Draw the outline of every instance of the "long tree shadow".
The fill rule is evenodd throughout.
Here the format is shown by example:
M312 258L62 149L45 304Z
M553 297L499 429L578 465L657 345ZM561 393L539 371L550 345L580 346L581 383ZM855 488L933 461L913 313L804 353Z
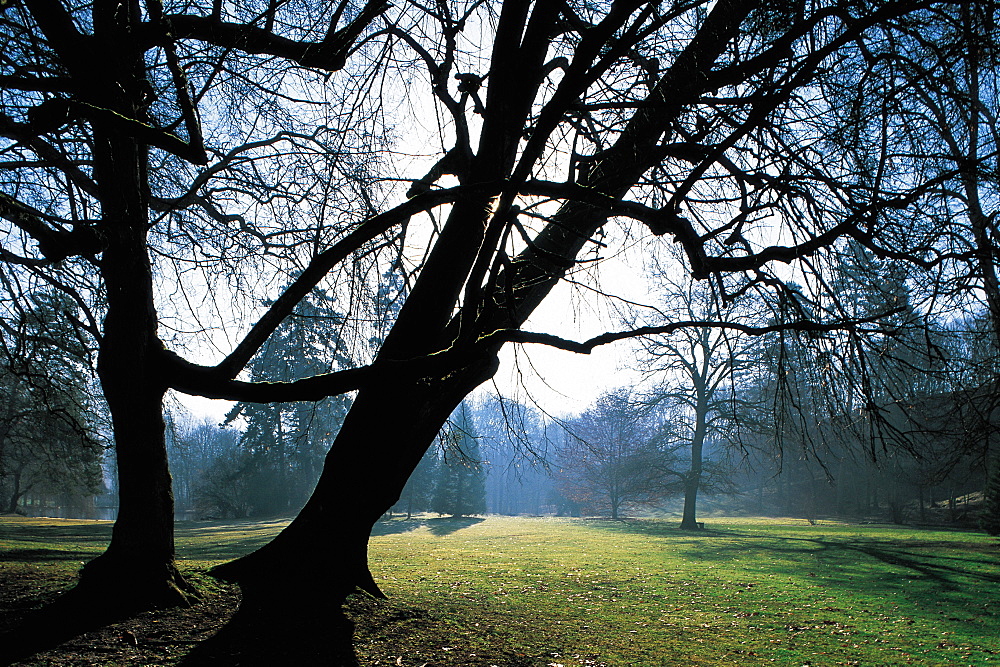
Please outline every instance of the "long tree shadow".
M648 535L663 538L681 549L693 561L722 561L743 559L756 555L771 561L774 568L789 574L802 573L804 558L816 559L817 565L829 567L825 581L828 585L862 589L872 583L863 570L868 559L905 571L905 576L895 578L901 584L911 579L928 581L940 592L961 592L972 586L987 584L1000 584L1000 576L996 569L998 562L993 547L983 547L980 554L966 542L942 540L926 541L882 539L875 537L802 537L745 532L727 527L716 530L682 531L674 524L638 520L622 522L595 522L589 525L600 530ZM847 576L835 576L846 568L852 573ZM945 550L958 551L961 555L948 554ZM784 559L774 559L778 554Z
M383 536L411 532L420 528L426 525L426 520L419 518L402 519L400 518L395 518L377 521L374 525L371 532L371 536Z
M256 596L243 598L235 614L214 635L204 638L217 623L196 625L181 620L184 630L171 628L170 643L195 645L180 664L199 667L268 667L284 665L330 665L336 667L359 667L353 644L353 623L347 618L338 604L314 604L291 607L274 603ZM72 655L75 646L88 646L95 641L101 650L112 649L129 639L141 648L148 640L140 630L142 615L138 609L132 610L103 605L91 595L80 594L75 588L47 599L26 598L20 608L8 610L20 615L20 620L0 632L0 667L9 667L50 651L59 651L61 655ZM207 612L202 611L195 617L203 622ZM184 611L164 610L166 614L173 616ZM192 613L206 601L200 601L191 609ZM94 662L76 662L72 664L105 664ZM145 618L145 628L149 628L150 620Z
M214 560L228 560L237 558L260 548L272 540L288 522L268 522L247 521L243 522L211 523L206 525L188 524L177 524L177 555L189 559Z
M98 521L88 522L69 520L52 520L40 519L36 521L48 523L31 523L32 519L22 518L23 522L11 523L0 535L5 541L18 542L31 542L57 540L70 540L76 543L86 543L98 546L106 546L111 536L111 523L106 521Z
M74 588L59 594L36 608L30 608L31 602L13 611L20 612L20 619L0 633L0 666L7 667L32 656L55 648L81 635L129 618L134 612L113 608Z
M78 550L68 550L37 548L31 549L13 549L0 552L0 562L37 562L73 560L78 561L88 559L94 556L93 552Z
M36 525L21 523L11 526L4 526L0 534L0 539L8 546L0 552L0 562L36 561L87 560L96 556L105 549L110 539L111 529L107 522L95 522L93 523L74 523L67 525L54 524ZM54 543L72 544L71 548L50 548L46 545Z
M440 518L432 519L427 520L426 524L431 533L436 536L443 536L451 534L457 531L483 522L485 518L479 517L444 517Z
M371 532L371 536L383 536L410 532L425 526L434 536L444 536L485 521L483 517L441 517L430 519L422 518L400 519L392 519L380 521L375 524Z
M971 585L1000 583L1000 575L988 570L997 566L997 560L991 551L978 558L964 542L903 543L873 538L827 539L820 537L797 537L782 536L767 538L768 546L758 548L761 552L786 555L793 571L803 556L816 558L821 566L825 564L833 570L849 566L856 568L864 566L866 560L855 555L859 554L889 566L907 571L898 581L921 579L935 584L943 591L964 591ZM729 544L714 542L707 548L688 547L692 558L705 561L728 559L746 556L746 546L738 543ZM727 531L723 536L761 539L761 535L744 535ZM965 549L962 556L949 555L940 551L946 549ZM846 586L846 580L828 578L829 582ZM864 576L855 580L865 582ZM921 554L920 549L928 550Z

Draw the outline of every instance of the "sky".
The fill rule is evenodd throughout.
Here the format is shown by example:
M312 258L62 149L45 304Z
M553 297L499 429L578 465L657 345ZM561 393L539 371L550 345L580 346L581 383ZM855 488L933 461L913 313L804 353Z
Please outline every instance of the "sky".
M497 393L529 405L535 405L544 412L560 418L580 413L594 402L601 393L621 386L635 384L640 376L635 370L638 347L632 340L596 347L591 354L579 354L536 344L506 345L500 354L500 367L495 377L478 388L475 393ZM613 303L596 297L592 292L562 284L554 290L524 325L525 330L552 334L575 341L582 341L606 331L617 331L627 328L614 311ZM652 301L638 248L633 250L631 257L610 257L601 266L602 285L605 289L628 299L645 303ZM232 406L233 402L178 395L176 399L199 419L221 421Z

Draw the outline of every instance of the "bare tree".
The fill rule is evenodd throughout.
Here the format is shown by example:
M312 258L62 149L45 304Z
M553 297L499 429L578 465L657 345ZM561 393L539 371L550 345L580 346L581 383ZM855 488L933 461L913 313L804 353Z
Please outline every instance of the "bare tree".
M49 0L4 4L2 29L8 49L3 62L0 129L5 177L0 212L8 228L2 255L7 313L16 318L34 284L47 284L69 295L80 315L62 314L97 351L97 368L113 424L119 479L120 510L109 551L85 567L79 589L114 607L178 602L193 593L173 568L173 506L164 440L162 398L169 387L182 385L165 342L171 330L217 328L212 312L229 319L239 313L212 305L219 276L231 275L230 287L244 290L279 266L293 268L317 253L315 245L357 223L358 217L345 215L335 231L322 210L344 204L328 187L342 185L345 193L363 180L364 151L349 160L339 159L352 133L338 133L344 118L311 117L304 126L287 113L289 93L309 85L307 70L293 66L302 59L329 72L339 68L361 29L378 13L378 4L341 22L345 6L327 11L328 32L314 44L306 34L299 41L271 32L273 20L240 11L223 21L217 9L171 21L161 4L99 2L85 7ZM246 343L221 377L235 377L264 340ZM218 44L181 42L179 31L208 31ZM294 65L272 69L261 52L277 51ZM239 68L250 63L256 75L246 79ZM230 42L244 44L236 64ZM214 344L209 330L200 346ZM240 262L248 272L229 271Z
M732 332L724 325L735 322L762 324L763 303L752 300L753 292L737 302L722 304L710 284L694 282L686 277L680 282L665 274L660 275L660 288L664 302L663 320L702 323L678 330L667 336L646 338L643 343L647 356L641 368L656 386L644 399L649 404L669 409L676 415L669 426L670 435L660 447L675 452L687 449L687 467L681 467L672 455L656 465L679 481L683 490L684 502L681 529L692 530L699 528L696 513L698 492L705 483L705 443L738 445L739 413L746 412L739 404L748 398L737 390L743 374L755 361L754 349L759 345L761 339Z
M882 212L909 207L942 181L936 177L874 180L848 166L846 143L834 141L856 123L817 94L817 83L848 56L863 58L867 42L887 43L929 10L921 1L897 0L875 6L752 2L554 2L364 3L183 3L27 0L4 4L1 131L6 179L0 206L9 240L4 249L9 303L16 309L19 284L46 280L74 296L85 315L76 322L98 349L98 369L114 423L122 506L109 550L84 568L79 590L112 605L177 602L190 591L173 567L172 505L163 436L162 399L167 390L251 402L308 401L358 391L310 501L273 543L217 572L244 585L246 613L335 606L357 586L380 595L367 563L370 527L390 507L449 414L469 391L495 373L499 348L508 343L546 344L582 353L615 340L683 328L685 321L642 326L580 342L522 327L561 281L583 282L607 250L606 228L678 243L685 255L678 269L700 279L727 272L736 292L767 284L782 291L780 264L815 273L814 258L835 243L863 245L883 257L921 261L922 240L881 226ZM282 383L258 383L238 379L250 360L303 297L326 280L350 303L343 322L364 342L378 322L392 324L365 364ZM415 134L406 102L419 122L438 124L426 137L436 154L406 174L391 134ZM390 309L370 300L386 270L406 283ZM845 323L807 321L795 309L785 326L825 329ZM273 295L267 308L237 298L241 291ZM229 337L212 335L232 318L239 322ZM220 297L218 277L239 266ZM219 361L204 364L196 351L218 352ZM215 297L227 308L201 308Z
M621 389L601 395L593 406L565 424L566 434L561 447L557 448L553 472L557 492L588 512L605 512L614 520L620 519L627 508L651 504L670 493L659 465L662 454L658 447L659 434L649 411L634 401L630 391Z

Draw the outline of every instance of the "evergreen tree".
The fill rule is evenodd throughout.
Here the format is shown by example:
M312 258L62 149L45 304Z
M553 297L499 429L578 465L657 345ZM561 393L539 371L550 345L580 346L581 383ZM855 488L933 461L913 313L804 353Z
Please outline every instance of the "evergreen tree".
M463 401L455 412L441 439L443 444L432 506L433 511L458 517L485 513L485 468L481 456L478 438L467 402Z
M432 446L425 453L404 487L399 500L389 512L405 513L408 520L414 513L429 510L434 499L435 484L438 476L440 463L438 446Z
M75 514L90 516L93 511L93 496L103 489L102 459L103 447L98 430L95 410L86 381L86 348L80 341L68 319L76 309L68 298L57 293L39 292L31 296L32 307L21 315L13 327L4 327L8 336L0 337L0 490L0 512L20 512L24 497L29 494L49 497Z
M235 461L220 462L229 477L244 477L244 483L237 486L252 496L245 499L249 515L282 514L297 510L310 494L323 465L323 459L338 431L351 402L350 396L339 395L314 403L277 403L263 404L240 402L227 415L227 424L241 418L247 423L240 442L244 448ZM347 351L347 344L339 334L344 318L331 307L334 299L322 291L316 289L280 327L249 366L252 381L279 382L353 367L353 361Z

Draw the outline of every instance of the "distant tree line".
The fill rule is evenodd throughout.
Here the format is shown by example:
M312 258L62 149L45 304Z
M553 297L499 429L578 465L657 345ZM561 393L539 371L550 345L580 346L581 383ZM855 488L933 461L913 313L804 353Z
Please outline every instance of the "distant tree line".
M0 513L45 513L57 508L61 513L95 518L94 496L104 490L103 464L105 439L100 417L100 407L93 395L87 363L87 347L59 314L74 309L71 301L55 292L40 291L31 295L28 306L12 324L6 323L0 333Z
M556 490L575 512L619 516L622 512L663 508L682 495L682 526L696 529L697 493L727 493L727 510L806 517L835 516L894 521L954 521L996 532L1000 524L996 437L998 422L995 387L998 359L990 318L983 310L934 316L912 276L862 250L841 255L828 284L826 303L808 296L808 286L796 286L796 309L806 304L836 312L858 325L821 331L798 331L772 326L790 304L761 294L726 303L708 286L663 279L665 317L693 323L667 336L649 337L637 369L646 374L641 386L609 393L578 417L567 419L554 473Z

